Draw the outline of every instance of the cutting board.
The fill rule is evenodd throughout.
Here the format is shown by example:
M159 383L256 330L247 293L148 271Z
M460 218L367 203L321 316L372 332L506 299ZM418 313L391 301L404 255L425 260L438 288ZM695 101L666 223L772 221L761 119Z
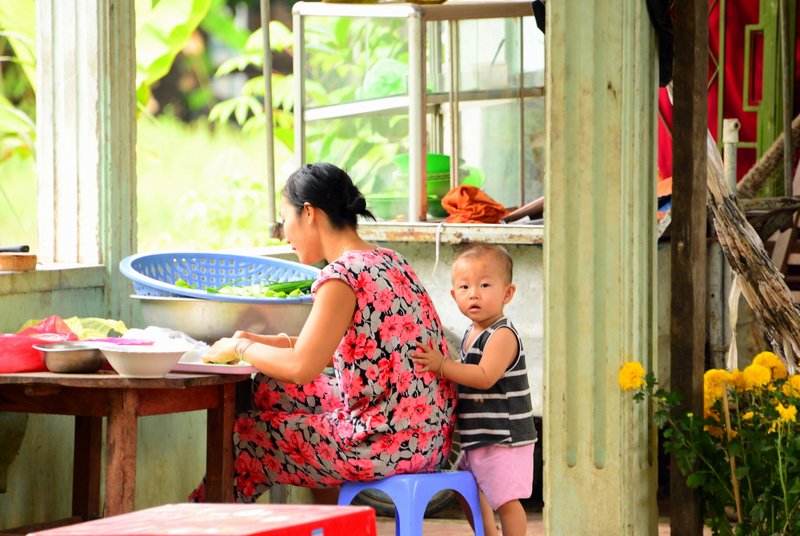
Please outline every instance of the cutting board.
M37 258L35 254L25 253L0 253L0 271L31 271L36 269Z

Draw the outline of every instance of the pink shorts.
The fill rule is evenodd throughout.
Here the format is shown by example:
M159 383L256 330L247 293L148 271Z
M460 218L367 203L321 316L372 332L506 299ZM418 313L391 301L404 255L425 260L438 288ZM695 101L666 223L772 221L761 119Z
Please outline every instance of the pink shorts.
M534 467L533 468L535 443L517 447L508 447L492 445L462 452L459 469L472 472L481 491L494 511L507 502L518 499L525 499L531 496L532 491Z

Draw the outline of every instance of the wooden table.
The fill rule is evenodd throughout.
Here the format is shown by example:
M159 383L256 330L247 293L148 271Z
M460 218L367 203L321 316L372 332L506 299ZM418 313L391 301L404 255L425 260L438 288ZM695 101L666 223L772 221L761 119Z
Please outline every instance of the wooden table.
M233 502L233 469L232 432L236 409L236 383L249 379L249 375L187 374L168 374L165 378L149 379L122 378L112 371L94 374L57 374L48 372L0 375L0 411L71 415L75 416L75 430L73 468L72 514L85 520L131 512L135 506L136 457L138 417L208 409L206 455L207 501L212 502ZM106 470L104 512L100 512L100 489L102 430L102 418L107 417L106 444Z

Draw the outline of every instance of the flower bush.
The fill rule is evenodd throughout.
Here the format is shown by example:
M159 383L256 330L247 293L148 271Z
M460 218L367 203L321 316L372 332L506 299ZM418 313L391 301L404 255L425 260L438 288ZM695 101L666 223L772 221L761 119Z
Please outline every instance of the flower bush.
M732 535L800 535L800 426L797 421L797 409L800 404L800 374L789 375L785 366L777 356L770 352L761 352L743 371L709 370L704 374L704 410L702 416L679 411L681 395L661 388L652 372L646 373L639 362L628 362L619 370L619 384L623 390L632 392L635 400L652 404L655 424L664 431L666 451L673 453L689 487L700 487L703 492L705 521L715 534Z

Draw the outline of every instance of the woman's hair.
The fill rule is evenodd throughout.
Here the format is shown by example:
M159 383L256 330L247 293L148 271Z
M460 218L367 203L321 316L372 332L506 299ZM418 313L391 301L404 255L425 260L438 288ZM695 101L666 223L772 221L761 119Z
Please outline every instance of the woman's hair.
M513 260L507 249L501 245L495 244L478 243L474 244L470 244L458 250L453 264L460 259L479 258L486 256L492 256L496 262L500 264L501 268L505 274L508 283L513 282Z
M357 217L361 216L375 220L374 216L366 207L366 201L347 173L335 165L328 163L305 164L289 176L282 191L282 197L300 212L305 203L322 210L326 213L333 228L338 229L349 227L354 229L357 225Z

